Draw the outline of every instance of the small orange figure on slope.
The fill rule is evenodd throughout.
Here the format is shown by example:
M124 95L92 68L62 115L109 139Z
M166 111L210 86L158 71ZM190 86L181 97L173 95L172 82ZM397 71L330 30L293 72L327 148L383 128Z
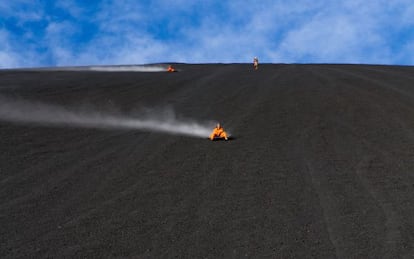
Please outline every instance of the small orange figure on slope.
M171 66L173 65L169 65L168 70L167 68L167 72L175 72L176 70Z
M210 136L210 140L214 140L217 136L219 138L223 138L227 141L228 139L227 134L221 126L220 123L217 123L217 124Z

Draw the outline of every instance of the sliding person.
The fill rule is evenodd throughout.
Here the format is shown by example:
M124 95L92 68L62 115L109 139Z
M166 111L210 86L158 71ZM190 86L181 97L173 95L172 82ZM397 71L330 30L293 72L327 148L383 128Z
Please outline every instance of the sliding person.
M221 127L220 123L217 123L217 124L210 136L210 140L214 140L215 138L219 138L223 139L223 138L227 141L228 139L227 134L223 128Z

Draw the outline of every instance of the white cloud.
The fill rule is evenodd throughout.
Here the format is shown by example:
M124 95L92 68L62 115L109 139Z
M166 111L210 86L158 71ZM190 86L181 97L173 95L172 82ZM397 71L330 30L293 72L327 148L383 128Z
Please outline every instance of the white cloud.
M85 15L84 10L80 5L75 2L77 1L69 0L57 0L59 1L55 1L54 5L58 8L59 8L65 11L71 15L73 17L78 18L82 18L83 15Z
M98 25L102 31L113 32L117 32L125 30L123 29L128 29L137 25L142 25L146 22L144 19L146 11L144 7L140 4L135 1L125 0L127 1L104 1L96 14L96 18L92 18Z
M394 58L396 61L400 61L397 63L403 63L414 64L414 42L409 42L403 46L395 53L394 54Z
M52 58L55 64L60 66L67 65L71 65L74 60L71 37L76 33L77 29L72 23L67 21L61 22L50 22L45 30L45 43Z
M148 38L141 38L129 35L131 36L122 39L123 43L118 42L116 39L110 36L99 37L93 40L93 42L85 49L80 53L74 55L75 65L87 65L110 64L116 65L119 64L137 64L161 62L166 60L157 60L157 58L166 56L169 50L162 44L158 43L158 42Z
M19 67L20 65L18 59L18 55L17 55L14 53L7 51L0 51L0 68L8 68Z
M414 24L414 4L411 4L407 6L408 7L403 9L402 12L401 19L403 27L404 26L413 26Z
M374 34L367 33L361 25L355 23L347 17L334 16L336 17L315 17L315 19L295 30L290 31L280 45L278 52L283 53L282 56L284 59L297 60L311 59L317 62L362 62L366 58L370 58L369 47L381 47L381 40Z
M389 41L381 27L390 23L384 9L379 8L377 4L362 3L362 1L347 1L343 6L339 5L328 5L320 10L309 19L301 24L296 28L291 29L281 41L277 50L272 56L284 62L305 62L310 59L312 62L343 63L393 63Z
M6 30L0 30L0 68L7 68L18 67L19 65L19 55L18 55L11 50L9 40L9 36Z
M38 21L42 19L44 15L43 9L43 5L37 0L15 0L11 1L4 1L0 2L0 16L5 19L14 19L18 21L18 25L21 25L27 22Z

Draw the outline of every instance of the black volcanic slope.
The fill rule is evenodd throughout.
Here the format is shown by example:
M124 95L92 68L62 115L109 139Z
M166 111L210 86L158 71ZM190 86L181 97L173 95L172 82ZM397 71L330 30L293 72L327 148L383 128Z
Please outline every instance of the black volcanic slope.
M219 258L265 257L274 258L414 258L414 67L363 66L351 65L262 65L254 72L248 64L233 65L176 65L182 72L174 73L19 71L0 71L0 96L63 105L88 105L126 110L142 107L171 106L182 116L199 120L212 119L220 120L234 135L234 140L213 142L208 140L133 130L108 130L47 127L0 122L0 258L33 257L62 257Z

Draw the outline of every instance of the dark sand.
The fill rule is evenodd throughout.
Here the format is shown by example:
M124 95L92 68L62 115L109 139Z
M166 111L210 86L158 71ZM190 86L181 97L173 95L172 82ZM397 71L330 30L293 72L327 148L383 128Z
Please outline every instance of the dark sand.
M212 142L202 139L133 130L107 130L24 125L0 121L0 258L36 257L55 257L218 258L311 258L414 258L414 67L342 65L260 65L259 71L253 71L250 64L227 65L177 65L179 73L19 71L5 70L0 72L0 96L63 105L89 105L106 109L113 107L126 111L141 107L172 107L182 116L197 119L217 119L234 134L234 140Z

